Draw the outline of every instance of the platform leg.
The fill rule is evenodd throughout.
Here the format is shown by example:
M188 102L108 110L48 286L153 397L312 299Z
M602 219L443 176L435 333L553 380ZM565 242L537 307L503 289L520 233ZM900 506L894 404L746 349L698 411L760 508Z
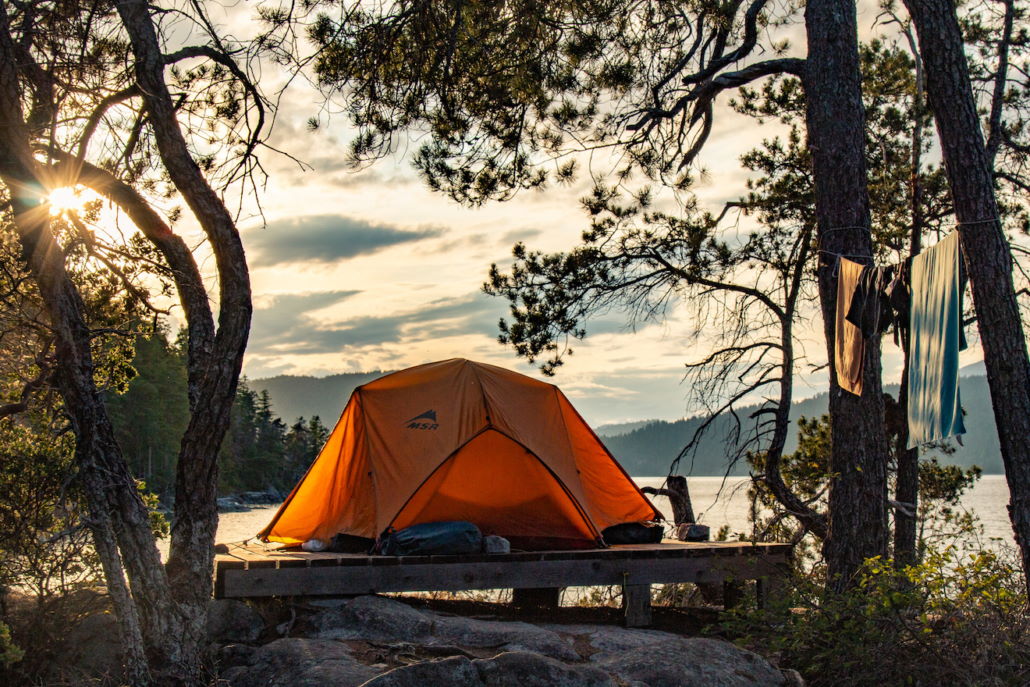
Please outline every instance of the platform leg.
M516 608L549 609L558 608L560 604L560 588L517 588L513 589L512 603Z
M622 586L623 598L624 624L628 627L642 627L650 625L652 621L651 596L651 586L647 584L627 584Z

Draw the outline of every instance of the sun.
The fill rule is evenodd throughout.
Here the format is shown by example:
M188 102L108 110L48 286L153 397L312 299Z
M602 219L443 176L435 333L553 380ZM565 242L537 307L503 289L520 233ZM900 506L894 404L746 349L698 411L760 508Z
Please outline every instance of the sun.
M82 210L86 200L81 194L79 190L73 187L67 186L53 189L48 195L48 201L51 215L58 215L68 212Z

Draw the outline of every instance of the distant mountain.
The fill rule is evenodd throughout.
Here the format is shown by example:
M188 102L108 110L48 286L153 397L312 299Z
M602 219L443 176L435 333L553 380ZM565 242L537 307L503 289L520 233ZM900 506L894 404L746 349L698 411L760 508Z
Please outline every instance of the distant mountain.
M704 419L695 417L673 422L651 420L601 425L596 430L601 439L631 475L656 476L667 474L671 462ZM321 378L287 375L248 381L249 386L256 391L267 390L271 398L273 411L289 424L301 416L309 418L317 414L328 427L334 426L355 387L382 376L383 372L370 372L333 375ZM962 398L968 434L963 437L965 447L956 446L954 455L944 457L944 461L966 466L979 465L987 474L1002 473L1003 469L986 380L984 376L963 376L961 382ZM694 458L683 461L679 472L692 475L722 475L727 472L726 458L731 452L725 441L732 426L732 418L724 417L716 421L704 437ZM791 419L795 426L788 437L786 452L793 452L797 446L796 422L799 417L817 417L827 412L827 394L821 394L792 404ZM739 464L730 471L731 475L747 475L747 465ZM741 409L739 416L744 420L756 407ZM887 386L884 391L896 396L897 386Z
M598 426L593 430L599 435L603 435L612 437L626 434L640 428L650 424L655 420L638 421L619 423L611 423Z
M257 391L268 390L272 403L272 411L288 423L292 423L299 417L311 418L317 414L326 426L332 428L341 414L355 388L379 377L386 373L377 371L365 373L346 373L322 377L283 375L262 379L248 380L249 387Z
M696 417L674 422L655 420L627 433L615 434L599 432L599 436L631 475L656 476L667 474L671 462L704 420ZM955 445L955 454L942 457L942 462L965 466L979 465L987 475L1002 473L1003 469L986 378L982 376L962 377L960 386L967 433L963 438L964 446ZM724 417L716 421L701 442L693 460L685 459L678 470L683 474L698 475L721 475L727 472L726 456L732 453L725 440L732 425L732 418ZM827 413L827 393L793 403L791 411L792 424L801 416L814 417ZM789 435L785 450L789 453L797 448L796 428ZM731 475L747 475L747 465L738 465L729 471ZM739 416L745 419L756 407L741 409ZM887 386L884 391L896 396L898 386Z

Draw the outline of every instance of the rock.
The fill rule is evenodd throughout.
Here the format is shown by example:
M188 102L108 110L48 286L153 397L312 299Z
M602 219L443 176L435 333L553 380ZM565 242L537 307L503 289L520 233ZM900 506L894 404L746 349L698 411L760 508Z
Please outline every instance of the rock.
M366 682L362 687L425 687L431 685L462 687L482 687L483 683L476 668L468 658L458 656L439 660L422 662L400 667L380 675Z
M274 489L270 489L265 491L248 491L237 495L236 500L242 503L252 505L263 505L276 504L282 500Z
M217 499L217 508L219 512L246 512L252 510L248 507L231 498L224 497Z
M511 551L510 541L502 537L495 535L487 535L483 537L483 552L489 554L505 554Z
M306 600L306 605L319 608L338 608L347 605L353 600L349 598L331 597L326 598L312 598Z
M445 616L427 613L433 620L432 631L433 643L444 643L473 648L498 648L508 651L528 651L563 660L578 661L580 657L570 644L554 632L523 622L487 621L457 616Z
M606 672L591 666L573 666L538 654L523 652L505 652L491 659L484 659L472 661L485 687L612 687L614 683Z
M785 687L805 687L805 681L799 672L793 669L780 669L785 679Z
M231 687L320 687L331 684L335 687L357 687L376 675L378 671L360 663L352 657L346 645L337 641L320 639L284 638L274 641L256 650L250 657L247 665L234 667L224 671L220 677Z
M233 667L249 665L256 660L255 656L260 650L259 648L245 644L228 644L218 649L217 654L218 665L224 670Z
M653 687L781 687L785 684L784 676L760 656L723 641L701 638L677 638L605 656L594 664L628 683L638 682Z
M611 625L598 625L578 624L562 625L542 624L542 628L576 637L578 647L590 647L583 653L583 658L601 659L608 655L679 638L679 636L671 633L654 630L625 628Z
M257 641L266 625L262 616L253 608L242 601L230 599L220 599L209 602L207 613L207 633L210 641L221 643L245 643Z
M400 641L416 643L428 638L433 622L425 615L405 604L388 598L375 596L362 596L351 599L336 607L327 609L316 614L311 621L316 630L316 637L327 639L357 639L394 642Z

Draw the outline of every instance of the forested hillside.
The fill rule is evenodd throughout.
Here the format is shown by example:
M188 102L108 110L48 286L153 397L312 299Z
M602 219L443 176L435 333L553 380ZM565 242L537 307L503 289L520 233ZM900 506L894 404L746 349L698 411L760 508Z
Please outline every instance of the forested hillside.
M266 391L270 394L273 404L273 410L278 416L288 420L300 417L318 417L331 428L336 422L355 388L387 373L376 371L370 372L337 374L323 377L284 375L248 381L249 386L259 392Z
M600 433L602 440L632 475L666 475L670 463L704 420L696 417L674 422L657 420L627 433L615 435ZM999 445L985 376L962 377L961 388L967 433L963 438L964 446L954 445L955 453L942 461L965 467L979 465L986 474L1003 472ZM719 418L701 442L693 462L685 460L680 468L680 473L695 475L722 475L728 471L732 475L747 475L747 465L741 464L729 469L725 457L730 451L724 439L732 421L728 418ZM791 418L794 423L801 417L817 417L827 413L827 395L820 395L792 404ZM797 432L790 432L784 452L791 452L797 449ZM884 386L885 393L897 395L897 386ZM740 412L744 418L752 408Z
M136 340L133 367L137 372L124 394L109 393L108 405L114 419L119 443L135 475L167 505L171 501L179 442L189 418L185 381L186 371L181 341L170 344L162 332ZM328 435L328 431L316 414L305 418L294 414L288 423L281 420L269 392L252 388L241 379L231 413L229 428L219 453L219 494L229 494L250 491L288 492L314 459Z

